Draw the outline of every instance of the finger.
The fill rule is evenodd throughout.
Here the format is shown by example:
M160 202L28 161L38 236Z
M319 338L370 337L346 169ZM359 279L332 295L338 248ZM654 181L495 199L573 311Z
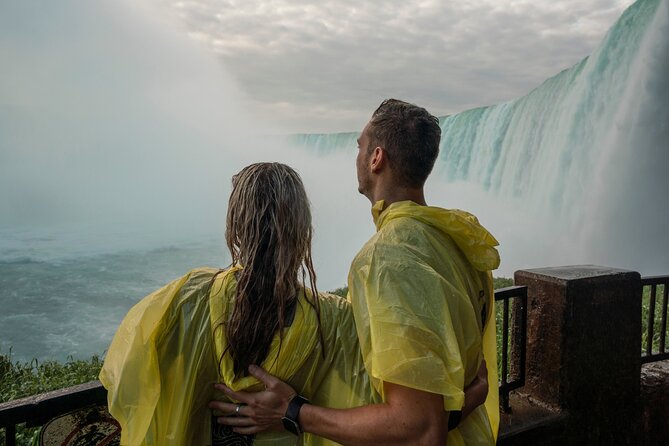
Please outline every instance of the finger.
M218 401L209 401L208 407L213 410L217 410L225 414L234 414L238 405L236 404Z
M267 429L264 427L258 426L254 426L252 427L241 427L235 428L234 427L233 432L240 434L246 435L250 435L265 431Z
M228 387L221 383L214 383L214 387L218 390L225 391L223 390L229 389Z
M217 423L219 424L236 427L246 427L255 426L256 424L251 418L240 416L223 416L217 418Z
M263 383L268 388L278 383L281 383L279 379L270 374L260 367L255 365L250 365L248 368L250 374Z
M255 396L251 393L241 392L237 392L222 384L215 384L215 389L222 391L229 397L237 401L242 402L246 404L250 404L251 402L255 401Z

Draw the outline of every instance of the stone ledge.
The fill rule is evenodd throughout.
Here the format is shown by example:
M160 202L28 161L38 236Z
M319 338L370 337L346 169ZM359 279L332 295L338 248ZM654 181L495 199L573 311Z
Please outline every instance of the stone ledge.
M639 276L637 272L628 270L596 265L588 264L586 265L578 265L540 268L520 270L516 272L529 278L540 279L555 283L563 283L576 281L593 280L601 280L601 276L606 276L604 280L609 281L619 276L623 279L630 274Z
M644 445L665 445L669 436L669 360L654 362L643 365L641 369L641 391L642 423L644 435Z
M566 417L565 414L533 402L523 394L513 392L509 395L512 413L501 413L498 445L541 445L550 446L562 444L559 433L563 430L563 422Z

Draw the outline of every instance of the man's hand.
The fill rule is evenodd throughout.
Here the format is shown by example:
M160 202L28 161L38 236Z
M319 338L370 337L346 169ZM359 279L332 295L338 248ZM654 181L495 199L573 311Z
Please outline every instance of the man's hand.
M345 444L366 446L374 444L393 445L444 445L446 441L448 420L448 412L443 411L443 396L388 383L384 383L385 403L365 406L349 409L331 409L308 404L303 406L299 416L300 422L305 431ZM222 412L225 416L218 417L217 421L221 424L232 426L234 431L241 434L253 434L265 431L282 429L281 418L285 415L289 402L297 394L289 385L272 376L257 366L249 366L249 373L266 385L266 390L255 393L236 392L221 384L214 385L233 400L238 401L243 405L218 401L210 402L209 407Z
M483 360L476 376L474 380L464 389L465 393L465 405L462 410L462 421L474 410L479 406L485 403L489 389L488 380L488 372L485 360Z
M215 388L224 392L228 397L242 404L229 403L218 401L210 401L209 407L226 415L217 418L218 423L234 427L235 432L242 434L253 434L268 430L283 430L281 419L286 412L289 402L296 394L295 390L285 383L274 377L258 366L251 365L248 372L266 386L264 391L250 393L246 392L236 392L222 384L215 384Z

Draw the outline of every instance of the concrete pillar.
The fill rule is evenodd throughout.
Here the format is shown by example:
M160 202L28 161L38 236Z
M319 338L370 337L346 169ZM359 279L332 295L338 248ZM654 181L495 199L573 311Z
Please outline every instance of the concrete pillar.
M526 385L521 391L535 401L566 414L564 444L611 445L640 444L640 422L639 386L640 378L641 294L640 274L636 272L591 265L523 270L515 272L515 284L528 286L528 332Z

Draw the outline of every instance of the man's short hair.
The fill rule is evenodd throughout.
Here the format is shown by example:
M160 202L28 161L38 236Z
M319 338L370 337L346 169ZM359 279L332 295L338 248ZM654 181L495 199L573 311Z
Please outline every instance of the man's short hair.
M439 152L439 147L441 132L438 119L423 108L416 105L395 99L388 99L383 101L373 114L370 123L370 144L368 151L377 146L384 148L387 154L390 166L401 185L411 187L422 187L431 172Z

